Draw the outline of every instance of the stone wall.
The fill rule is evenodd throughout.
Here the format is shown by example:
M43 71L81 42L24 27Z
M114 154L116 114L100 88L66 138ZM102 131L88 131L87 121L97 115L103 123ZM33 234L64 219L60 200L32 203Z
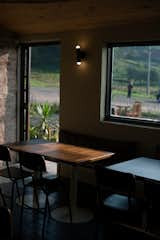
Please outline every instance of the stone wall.
M16 74L16 65L17 57L16 48L12 46L10 46L0 45L0 144L3 143L8 142L12 142L16 140L16 91L17 87Z

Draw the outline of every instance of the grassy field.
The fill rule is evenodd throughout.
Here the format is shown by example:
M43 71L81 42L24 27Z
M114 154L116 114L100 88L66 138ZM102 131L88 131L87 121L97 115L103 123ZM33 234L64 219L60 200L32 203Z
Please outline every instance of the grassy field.
M148 96L146 93L146 88L142 87L134 87L134 90L132 92L132 97L135 98L139 99L140 100L156 100L156 96L158 92L156 87L151 87L150 89L150 93ZM123 96L127 96L127 94L126 87L120 86L121 87L114 88L112 91L112 97Z
M45 72L39 72L33 71L31 72L30 85L32 87L39 87L44 88L55 87L59 87L59 83L60 75L59 73Z

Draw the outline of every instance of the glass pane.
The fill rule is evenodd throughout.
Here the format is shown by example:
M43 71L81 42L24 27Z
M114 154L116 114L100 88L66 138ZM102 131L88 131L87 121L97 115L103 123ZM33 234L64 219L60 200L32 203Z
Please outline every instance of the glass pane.
M160 46L155 46L133 46L113 47L112 64L111 91L111 111L110 115L116 117L127 118L132 119L154 121L160 121Z

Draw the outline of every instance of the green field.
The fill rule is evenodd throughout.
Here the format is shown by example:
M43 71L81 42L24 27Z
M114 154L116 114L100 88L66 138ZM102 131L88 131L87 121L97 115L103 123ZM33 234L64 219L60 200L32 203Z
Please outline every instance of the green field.
M134 87L132 94L132 98L134 98L138 100L148 101L149 100L155 100L156 98L156 96L158 92L156 87L150 87L150 93L148 96L146 93L146 88L144 87ZM119 86L116 88L115 86L112 90L112 98L119 96L124 96L126 97L127 95L126 86Z
M59 87L59 85L60 73L56 73L40 71L33 71L32 73L31 71L30 82L30 86L33 87L49 88L50 87Z

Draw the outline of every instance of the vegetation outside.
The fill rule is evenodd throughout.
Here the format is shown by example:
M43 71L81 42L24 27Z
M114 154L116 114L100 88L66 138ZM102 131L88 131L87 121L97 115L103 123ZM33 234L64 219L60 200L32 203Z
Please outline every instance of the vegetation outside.
M32 47L31 52L31 63L30 86L32 93L32 88L36 88L37 92L39 91L39 97L41 101L40 102L34 101L34 94L32 94L33 100L30 95L31 102L30 105L30 139L37 138L41 138L47 140L54 141L58 141L59 129L59 106L56 102L48 103L47 101L43 102L41 96L43 89L49 89L50 92L52 89L59 88L60 66L60 44L55 45L41 46L36 46ZM47 96L44 97L47 98Z
M30 137L31 139L36 138L41 138L45 140L56 141L58 141L59 128L59 124L57 116L58 116L59 112L59 106L55 104L52 105L48 103L41 104L37 103L32 103L30 106L30 117L31 121L30 126Z
M127 46L113 47L112 64L111 102L112 110L115 105L129 105L132 109L134 102L141 102L142 110L140 118L156 120L160 121L160 59L160 46ZM132 86L131 96L132 97L128 98L128 85L131 81L133 88ZM127 114L123 112L121 116Z
M59 88L59 83L60 73L56 73L46 72L38 70L33 70L31 74L30 85L32 87L47 88L54 87Z

